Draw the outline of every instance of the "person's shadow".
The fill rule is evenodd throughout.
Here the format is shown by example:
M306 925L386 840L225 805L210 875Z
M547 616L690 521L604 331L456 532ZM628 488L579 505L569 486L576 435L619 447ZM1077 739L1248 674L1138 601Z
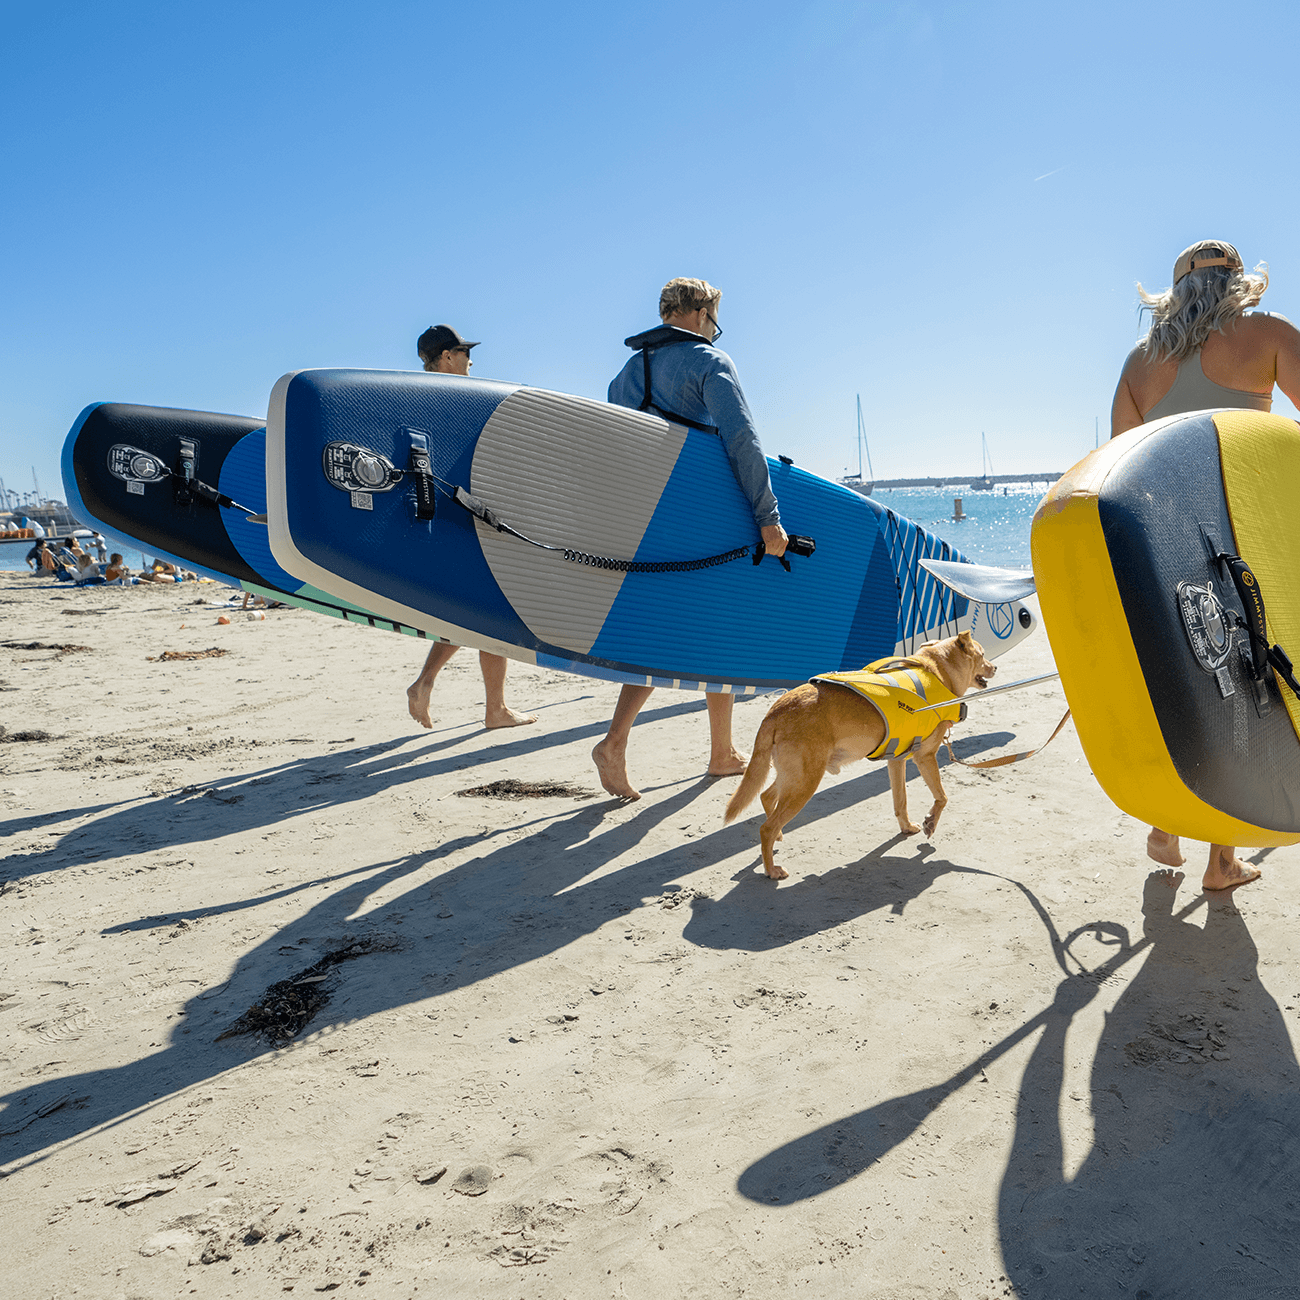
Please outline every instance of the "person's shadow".
M1255 944L1230 897L1197 896L1176 914L1167 876L1154 872L1144 891L1144 937L1135 943L1117 923L1094 922L1061 941L1037 899L1027 896L1048 927L1063 976L1053 1002L947 1079L829 1122L760 1157L741 1174L736 1189L748 1199L775 1206L811 1200L855 1178L911 1137L934 1109L1020 1043L1037 1037L1017 1101L1013 1146L999 1192L998 1223L1006 1276L1022 1300L1125 1296L1139 1300L1300 1299L1300 1137L1300 1069L1278 1006L1258 981ZM1088 1097L1063 1097L1065 1040L1074 1017L1109 979L1130 975L1143 962L1107 1020L1093 1063ZM1094 1127L1092 1146L1074 1177L1065 1176L1061 1108L1090 1104ZM1110 954L1101 962L1082 953L1088 935ZM1203 928L1187 918L1204 905L1208 914Z
M1022 1297L1129 1296L1157 1300L1239 1296L1300 1299L1300 1070L1279 1007L1259 983L1256 947L1231 897L1209 896L1204 928L1172 909L1176 893L1158 872L1149 878L1144 897L1144 936L1153 948L1108 1017L1093 1063L1089 1098L1063 1098L1064 1039L1075 1012L1097 993L1097 979L1066 977L1024 1074L1011 1153L999 1197L999 1224L1006 1274ZM1072 1179L1062 1169L1061 1108L1081 1109L1090 1099L1094 1129L1093 1146ZM1123 948L1106 966L1123 961Z

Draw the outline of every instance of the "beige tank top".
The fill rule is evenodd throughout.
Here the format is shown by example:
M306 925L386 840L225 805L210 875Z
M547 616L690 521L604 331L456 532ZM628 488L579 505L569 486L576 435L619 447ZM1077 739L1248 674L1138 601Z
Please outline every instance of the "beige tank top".
M1143 422L1147 423L1172 415L1205 409L1230 408L1252 409L1267 412L1271 411L1271 396L1244 390L1236 390L1219 385L1204 375L1199 350L1180 363L1173 386L1143 417Z

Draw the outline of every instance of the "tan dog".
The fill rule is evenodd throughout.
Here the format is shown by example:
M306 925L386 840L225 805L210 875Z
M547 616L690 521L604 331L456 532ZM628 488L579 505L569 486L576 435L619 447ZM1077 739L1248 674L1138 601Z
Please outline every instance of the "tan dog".
M814 794L825 772L837 775L844 763L868 757L887 757L894 811L903 833L933 835L946 802L935 755L954 722L936 712L915 712L916 695L899 692L897 699L882 697L878 704L844 684L815 679L786 693L772 706L761 725L742 782L728 804L724 821L731 822L753 801L773 764L777 775L760 797L767 816L761 830L762 855L767 876L781 880L789 874L774 863L773 845L783 837L783 828ZM996 670L968 631L956 637L923 645L911 659L880 661L900 680L923 684L925 672L938 679L955 700L974 685L984 689ZM935 801L921 828L908 818L905 782L907 758L913 758ZM895 715L905 736L910 729L918 737L910 750L897 757L878 751L899 746L881 708Z

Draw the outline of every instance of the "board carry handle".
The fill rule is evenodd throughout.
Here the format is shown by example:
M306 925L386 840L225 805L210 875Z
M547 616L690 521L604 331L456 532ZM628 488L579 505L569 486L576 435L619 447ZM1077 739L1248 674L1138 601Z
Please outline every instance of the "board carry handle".
M1252 675L1258 695L1264 684L1267 671L1270 665L1295 694L1300 698L1300 685L1295 678L1293 663L1283 648L1277 644L1270 646L1268 641L1265 605L1258 580L1247 563L1240 555L1222 550L1213 534L1202 527L1202 532L1214 562L1232 581L1246 615L1244 619L1236 615L1236 624L1247 632L1250 645Z
M786 552L808 558L816 552L816 540L809 536L788 534ZM761 539L754 550L753 565L759 565L767 553L765 543ZM791 572L791 566L784 556L776 557L786 572Z

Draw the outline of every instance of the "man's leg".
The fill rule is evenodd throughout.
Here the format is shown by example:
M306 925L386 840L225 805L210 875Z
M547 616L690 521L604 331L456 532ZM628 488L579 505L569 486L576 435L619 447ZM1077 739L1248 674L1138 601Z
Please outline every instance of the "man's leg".
M408 708L411 717L425 728L433 727L429 712L431 696L437 674L460 647L440 641L431 648L418 678L407 688Z
M504 687L507 670L507 660L503 656L480 650L480 665L485 688L486 703L485 712L485 726L490 729L523 725L537 721L536 715L523 715L515 712L507 707L504 700Z
M655 689L648 686L624 685L621 690L607 736L592 750L592 757L597 767L602 786L609 793L618 797L632 800L639 799L640 794L629 782L626 767L626 750L631 728L639 712Z
M708 774L716 777L743 774L748 758L736 750L732 742L732 719L735 696L729 693L711 692L706 694L710 729L710 755Z

